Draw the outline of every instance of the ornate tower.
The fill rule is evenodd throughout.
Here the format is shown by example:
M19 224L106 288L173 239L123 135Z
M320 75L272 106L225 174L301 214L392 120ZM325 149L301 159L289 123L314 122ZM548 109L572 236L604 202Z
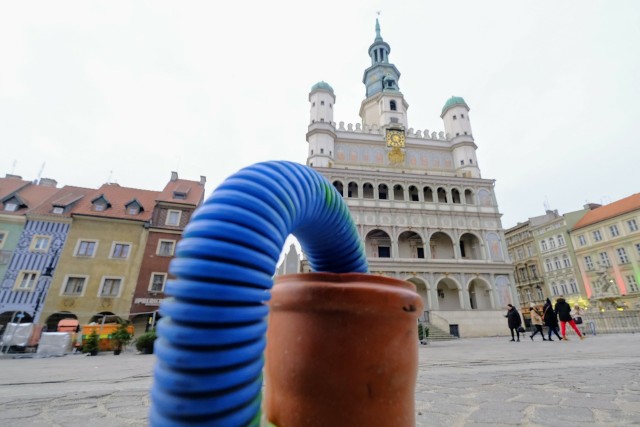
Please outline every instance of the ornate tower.
M336 98L332 88L328 83L322 81L313 85L309 94L310 110L310 121L307 134L308 148L308 165L316 167L331 167L333 164L334 150L334 145L336 137L335 128L333 124L333 107Z
M363 125L375 125L379 127L385 127L391 124L402 128L407 127L407 113L408 105L398 87L400 73L396 67L389 62L390 45L381 38L379 22L376 18L376 36L373 43L368 49L368 53L371 59L371 66L365 70L363 80L366 87L366 99L361 103L360 114Z
M477 162L476 151L477 147L473 138L470 124L469 113L470 109L462 97L452 96L445 104L442 110L441 117L444 122L445 132L450 135L453 152L453 159L457 176L472 178L481 178L480 171Z

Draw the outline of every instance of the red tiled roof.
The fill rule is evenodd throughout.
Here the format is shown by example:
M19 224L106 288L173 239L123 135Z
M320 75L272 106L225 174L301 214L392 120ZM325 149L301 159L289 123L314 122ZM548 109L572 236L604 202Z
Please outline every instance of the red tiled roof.
M176 180L168 182L164 189L159 195L157 199L158 202L167 202L197 206L202 202L204 195L204 185L197 181L192 181L180 179L176 179ZM186 194L186 199L181 199L175 198L175 192Z
M73 210L73 209L65 211L63 214L53 214L52 210L55 207L66 207L81 200L81 199L95 191L93 189L71 186L64 186L43 202L33 209L29 211L30 214L41 215L49 215L57 217L69 217Z
M574 225L573 230L579 229L614 217L636 210L640 210L640 193L637 193L604 206L598 207L588 212Z
M26 206L17 210L12 212L2 211L3 214L18 215L22 215L38 207L43 202L57 192L59 189L54 187L34 185L30 185L21 189L16 193L16 197L20 199Z
M13 193L21 188L26 186L31 185L31 182L17 178L0 178L0 200L7 196Z
M134 220L141 221L147 221L151 219L155 204L155 201L159 193L155 191L144 190L132 188L122 187L117 184L105 184L82 199L73 210L72 215L84 215L102 217ZM98 211L94 210L91 201L103 196L111 205L103 211ZM141 205L143 210L135 215L128 214L125 205L135 198Z

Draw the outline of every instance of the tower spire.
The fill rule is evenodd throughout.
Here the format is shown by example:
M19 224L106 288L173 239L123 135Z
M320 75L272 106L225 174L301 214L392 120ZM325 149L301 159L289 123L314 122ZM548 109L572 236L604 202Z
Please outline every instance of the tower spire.
M384 40L382 38L381 36L379 20L380 19L376 18L375 32L376 32L375 42L379 42ZM380 12L378 12L378 14L379 16Z

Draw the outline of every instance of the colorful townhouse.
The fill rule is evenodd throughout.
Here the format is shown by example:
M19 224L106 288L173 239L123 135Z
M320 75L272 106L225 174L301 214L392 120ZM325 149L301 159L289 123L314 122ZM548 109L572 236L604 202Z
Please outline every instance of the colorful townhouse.
M134 293L130 314L137 332L146 330L154 326L158 318L157 314L160 303L164 297L165 286L168 278L169 264L175 253L176 246L182 235L184 228L189 221L193 212L203 201L206 178L202 175L199 181L194 181L179 179L177 173L173 172L169 182L157 197L151 220L148 226L148 237L144 252L137 284Z
M0 326L12 321L26 322L37 321L40 305L48 290L52 271L47 269L60 249L64 246L65 238L69 226L63 222L44 220L37 215L39 206L48 200L55 199L62 190L57 188L56 180L42 179L36 184L32 183L18 188L1 199L3 218L15 217L14 230L9 230L5 235L12 233L17 242L10 245L10 259L0 285ZM23 228L16 224L24 224ZM12 222L5 220L5 224Z
M630 196L596 208L585 214L572 228L571 236L587 296L591 303L601 310L612 309L624 310L630 308L640 309L640 192Z
M82 199L72 213L72 225L67 236L67 243L59 254L58 264L44 306L42 318L50 324L63 317L74 317L84 324L100 320L105 315L114 314L126 319L129 313L148 236L148 229L159 192L123 187L117 184L105 184Z
M19 237L22 232L26 220L23 215L17 215L14 210L18 206L9 202L9 201L19 190L27 186L32 185L30 181L23 180L20 176L8 174L3 178L0 178L0 203L2 203L0 211L0 285L4 277L13 252L18 243Z

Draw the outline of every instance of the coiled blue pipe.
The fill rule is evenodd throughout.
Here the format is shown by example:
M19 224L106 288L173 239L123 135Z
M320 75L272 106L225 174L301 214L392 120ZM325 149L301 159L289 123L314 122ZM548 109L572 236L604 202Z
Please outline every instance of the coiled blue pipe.
M311 168L290 162L266 162L250 166L229 177L194 214L179 244L169 271L177 278L167 283L166 292L169 297L161 305L162 318L158 326L155 350L158 361L154 371L154 382L151 392L150 425L155 426L197 425L226 426L258 426L260 417L263 359L268 306L264 304L269 298L277 262L286 239L290 233L297 238L314 271L340 273L355 272L366 273L368 268L361 242L348 209L341 196L327 180Z

